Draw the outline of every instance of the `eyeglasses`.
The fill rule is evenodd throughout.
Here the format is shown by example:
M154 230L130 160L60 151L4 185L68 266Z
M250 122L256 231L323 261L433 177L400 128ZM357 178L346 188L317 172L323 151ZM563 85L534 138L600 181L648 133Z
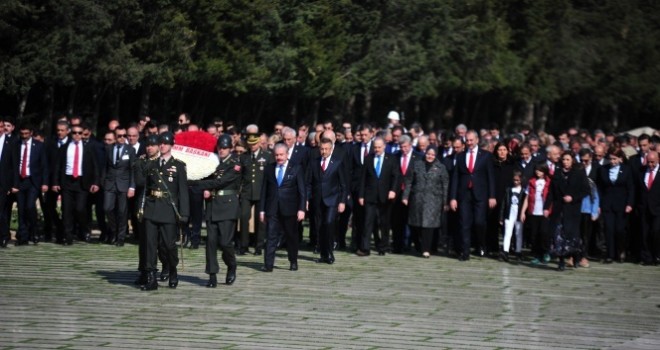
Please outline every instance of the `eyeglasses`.
M71 134L76 135L80 135L84 133L81 131L72 131Z
M126 134L117 134L116 137L119 138L125 138L126 136Z

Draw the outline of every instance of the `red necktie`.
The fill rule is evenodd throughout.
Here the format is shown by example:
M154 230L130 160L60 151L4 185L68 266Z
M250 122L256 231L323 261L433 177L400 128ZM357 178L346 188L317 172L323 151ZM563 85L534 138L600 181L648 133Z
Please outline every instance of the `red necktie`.
M654 178L653 169L649 169L649 172L647 184L647 188L650 192L650 190L653 184Z
M472 173L474 169L474 150L471 150L470 153L469 161L468 165L468 169L470 173Z
M323 157L322 161L321 166L322 171L325 172L326 168L326 157Z
M468 169L469 173L472 174L474 169L474 150L470 150L470 154L469 158ZM468 183L468 188L470 188L471 189L473 185L471 177Z
M27 173L28 153L28 143L26 140L24 143L24 150L22 159L21 174L21 178L25 178L27 177Z
M404 152L402 156L402 160L401 171L404 176L405 175L407 170L407 154L405 153Z
M78 178L79 174L79 146L78 142L75 142L74 161L72 175L74 179Z

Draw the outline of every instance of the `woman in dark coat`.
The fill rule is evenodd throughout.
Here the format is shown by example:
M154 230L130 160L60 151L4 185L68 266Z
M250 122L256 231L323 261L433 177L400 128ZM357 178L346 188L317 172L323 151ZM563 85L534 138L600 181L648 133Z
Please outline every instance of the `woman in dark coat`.
M426 258L430 257L430 251L434 230L442 226L442 211L446 209L448 190L449 176L445 166L437 159L437 149L434 147L429 147L426 151L424 159L415 161L411 169L413 174L405 179L405 189L402 196L402 202L409 206L408 223L411 227L420 233L423 256Z
M550 190L544 206L544 215L549 218L554 238L553 247L554 253L560 258L558 268L561 272L565 269L565 258L572 257L574 262L582 261L580 226L581 218L581 206L583 198L591 192L585 172L579 168L570 152L566 150L561 157L561 163L562 167L560 171L556 171L552 179ZM560 224L562 229L556 229Z
M512 186L512 180L513 176L514 164L511 158L509 150L504 143L498 143L495 147L493 156L494 167L495 189L497 205L494 209L490 210L488 214L487 248L490 253L499 253L499 234L502 230L500 225L499 214L501 210L501 205L504 200L505 190Z
M632 212L634 203L634 180L631 167L623 163L626 158L624 152L620 150L613 150L609 155L610 163L600 168L597 181L600 197L600 201L601 215L604 222L607 250L607 255L605 258L605 263L610 263L615 259L622 263L625 259L626 226L628 214Z

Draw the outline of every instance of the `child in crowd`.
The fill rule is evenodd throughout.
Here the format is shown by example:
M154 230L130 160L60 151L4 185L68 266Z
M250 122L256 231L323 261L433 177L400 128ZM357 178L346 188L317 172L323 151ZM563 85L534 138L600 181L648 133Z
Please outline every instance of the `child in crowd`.
M515 232L516 245L515 252L518 261L522 261L523 232L521 218L521 208L526 196L526 194L522 187L522 172L514 169L512 180L513 186L506 189L505 194L500 213L500 224L504 226L503 249L500 254L500 260L509 261L509 253L512 236Z
M538 264L542 262L546 264L551 260L549 255L551 239L547 227L547 220L543 214L544 204L547 197L550 186L549 167L544 163L538 163L535 168L535 175L529 181L521 210L520 221L526 224L531 233L533 258L531 264Z

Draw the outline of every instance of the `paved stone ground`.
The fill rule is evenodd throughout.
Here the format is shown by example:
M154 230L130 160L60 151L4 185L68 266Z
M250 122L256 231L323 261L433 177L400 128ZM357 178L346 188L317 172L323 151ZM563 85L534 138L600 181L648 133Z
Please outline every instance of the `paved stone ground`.
M274 273L260 273L261 257L239 257L238 280L233 286L220 285L215 289L205 289L204 250L185 250L185 270L181 271L179 288L172 290L163 286L156 292L142 292L132 284L136 276L137 246L130 244L122 248L97 244L76 243L72 248L42 242L36 246L9 247L0 252L0 348L36 349L41 348L92 349L105 348L176 349L182 348L283 349L445 349L524 349L557 348L594 349L660 349L660 267L643 267L631 264L604 265L593 263L591 268L558 272L550 268L538 268L475 258L466 263L438 256L427 260L408 255L371 256L362 258L339 251L335 265L314 264L312 252L301 252L299 272L289 272L285 252L279 252Z

